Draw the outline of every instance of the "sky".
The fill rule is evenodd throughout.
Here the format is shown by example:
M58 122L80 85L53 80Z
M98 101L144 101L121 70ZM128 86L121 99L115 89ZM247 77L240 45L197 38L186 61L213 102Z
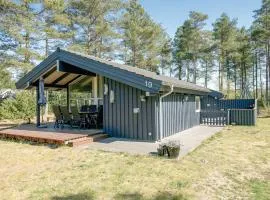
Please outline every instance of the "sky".
M177 28L179 26L187 19L190 11L198 11L203 13L208 14L209 18L207 21L206 29L212 30L212 23L224 12L228 14L232 18L238 18L238 26L240 27L244 26L249 27L253 20L253 11L260 8L262 0L140 0L140 2L149 15L153 18L154 21L161 23L169 35L173 38Z

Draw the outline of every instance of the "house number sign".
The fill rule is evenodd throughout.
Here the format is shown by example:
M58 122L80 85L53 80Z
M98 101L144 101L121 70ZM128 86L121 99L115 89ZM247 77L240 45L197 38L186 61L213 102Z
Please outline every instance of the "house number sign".
M152 82L151 81L147 81L146 79L145 84L145 86L149 88L152 88Z

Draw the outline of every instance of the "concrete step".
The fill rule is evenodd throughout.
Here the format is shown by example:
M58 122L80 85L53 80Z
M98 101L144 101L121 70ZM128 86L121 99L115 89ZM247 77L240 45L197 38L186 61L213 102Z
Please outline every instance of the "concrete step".
M75 147L82 145L86 145L91 143L97 141L107 138L108 136L109 135L105 134L101 133L103 134L97 134L90 136L83 137L68 141L67 144L68 146Z
M71 147L78 147L76 146L91 144L89 143L93 142L93 139L89 137L84 137L80 138L68 141L67 145Z
M93 140L93 142L102 140L103 139L110 137L107 135L109 134L101 133L103 134L98 134L91 136Z

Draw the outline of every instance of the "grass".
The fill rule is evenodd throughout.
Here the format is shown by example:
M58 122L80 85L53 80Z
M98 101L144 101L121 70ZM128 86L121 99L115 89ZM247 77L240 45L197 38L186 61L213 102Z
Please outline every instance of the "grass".
M194 151L180 160L171 160L148 156L137 156L119 153L113 153L84 149L63 147L54 149L43 146L38 146L6 141L0 141L0 189L1 199L50 199L54 200L77 199L144 199L148 200L179 199L257 199L265 200L270 198L270 118L259 119L257 127L226 127L223 131L208 139Z

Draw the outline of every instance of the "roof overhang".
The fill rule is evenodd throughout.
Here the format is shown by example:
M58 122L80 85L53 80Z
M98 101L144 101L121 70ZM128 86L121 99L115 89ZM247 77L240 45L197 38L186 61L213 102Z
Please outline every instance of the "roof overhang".
M208 93L208 90L201 90L203 91L198 90L194 90L182 88L174 87L173 92L178 93L188 94L192 94L200 96L203 96L208 95L209 91ZM165 92L170 91L170 89L171 87L167 85L163 85L165 86L162 86L161 91Z
M38 81L41 77L44 79L45 87L50 88L67 88L70 84L74 84L77 80L86 76L94 76L99 75L147 92L153 94L157 94L161 91L169 91L172 84L174 85L174 92L181 93L203 95L209 94L210 90L199 86L195 84L182 81L168 77L158 75L155 73L134 67L129 66L107 61L103 59L64 50L59 48L44 60L16 83L17 89L26 89L37 86Z
M111 65L104 63L76 54L69 52L70 51L60 50L59 48L22 78L16 83L17 89L27 89L37 85L37 81L43 76L45 87L60 88L66 88L70 84L72 84L75 80L81 76L92 76L96 74L106 77L111 79L131 86L151 93L159 93L161 86L161 81L157 80L115 67Z

